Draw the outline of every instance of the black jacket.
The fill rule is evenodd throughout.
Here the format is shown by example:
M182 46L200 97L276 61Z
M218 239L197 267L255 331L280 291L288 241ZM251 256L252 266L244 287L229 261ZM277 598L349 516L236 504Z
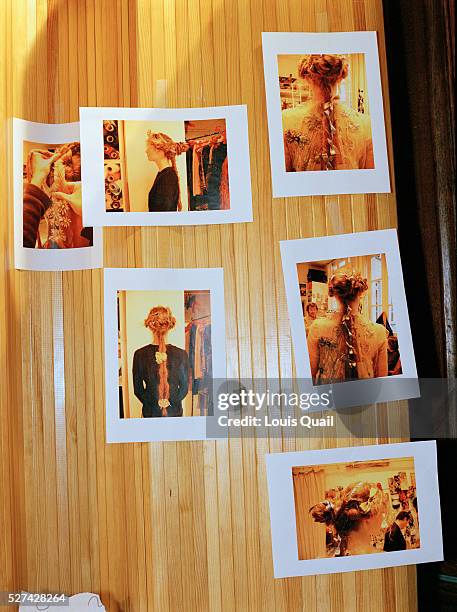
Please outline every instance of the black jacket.
M173 168L169 166L158 172L148 196L148 206L149 212L176 212L178 208L179 192L179 187L178 176Z
M155 354L158 350L158 346L150 344L135 351L133 359L133 366L132 371L135 396L143 403L143 417L162 417L162 411L158 404L159 366L156 361ZM167 409L168 416L182 416L183 411L181 402L187 396L189 385L189 365L187 353L183 350L173 345L167 345L167 357L168 379L170 390L170 405Z
M399 526L394 522L385 535L384 542L384 546L383 551L388 552L403 550L406 550L406 542L404 537Z

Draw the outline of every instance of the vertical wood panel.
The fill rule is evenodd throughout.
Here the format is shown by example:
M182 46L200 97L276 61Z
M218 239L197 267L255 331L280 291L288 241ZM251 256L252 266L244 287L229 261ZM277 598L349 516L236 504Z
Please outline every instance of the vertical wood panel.
M103 361L103 284L101 271L66 272L59 276L12 270L12 188L2 181L0 188L3 217L0 238L7 255L0 271L1 370L9 375L0 390L0 453L8 459L0 464L0 563L1 588L84 590L99 592L109 612L163 610L227 611L412 610L416 607L414 570L401 568L340 575L273 580L264 452L359 444L347 423L339 425L339 439L273 439L248 437L223 441L105 445ZM254 223L229 226L170 228L110 228L105 230L105 265L109 267L224 267L229 376L254 380L294 376L293 354L279 251L279 240L391 227L396 225L395 194L272 199L261 45L261 31L378 30L384 93L387 87L381 1L373 0L167 0L8 0L0 16L0 79L6 86L0 93L2 176L11 176L10 145L7 140L7 118L15 115L35 121L63 122L77 120L79 105L152 106L158 78L167 80L167 106L248 104ZM405 412L402 403L366 410L360 418L379 425L382 441L397 439ZM65 405L57 409L54 395L55 355L59 340L56 328L63 315ZM391 169L392 160L388 98L385 103Z

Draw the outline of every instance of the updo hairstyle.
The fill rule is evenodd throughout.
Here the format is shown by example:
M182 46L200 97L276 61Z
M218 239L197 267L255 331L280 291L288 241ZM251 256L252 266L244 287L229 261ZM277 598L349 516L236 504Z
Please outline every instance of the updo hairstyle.
M368 289L367 279L362 277L361 273L353 273L350 275L343 273L335 273L330 279L328 283L328 295L331 297L336 297L345 304L353 302L354 300Z

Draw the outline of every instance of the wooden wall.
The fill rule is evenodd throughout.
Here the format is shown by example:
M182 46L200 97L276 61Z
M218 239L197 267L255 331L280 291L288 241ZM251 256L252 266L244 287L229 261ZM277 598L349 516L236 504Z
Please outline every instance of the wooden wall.
M341 422L338 440L256 440L122 445L104 445L102 271L36 273L13 271L12 251L11 147L8 138L8 119L13 115L41 122L77 121L79 105L152 106L156 79L167 79L169 107L248 103L253 196L254 224L192 228L112 228L105 231L105 265L135 267L224 266L226 285L227 347L231 376L256 377L293 375L291 341L279 254L279 240L393 227L397 224L395 195L297 198L272 201L261 49L261 31L303 31L378 30L384 93L387 87L381 0L4 0L0 14L1 247L6 256L0 271L1 404L0 419L0 589L98 591L109 612L155 610L229 611L403 611L416 609L415 569L402 568L285 580L273 580L264 452L373 443L373 439L355 439ZM406 418L403 404L396 403L360 417L378 427L380 441L399 440L400 423ZM390 150L389 106L386 94L386 112Z

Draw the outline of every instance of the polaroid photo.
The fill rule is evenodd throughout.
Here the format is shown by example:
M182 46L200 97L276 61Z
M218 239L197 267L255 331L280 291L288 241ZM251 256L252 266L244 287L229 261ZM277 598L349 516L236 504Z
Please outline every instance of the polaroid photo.
M297 240L282 241L280 245L287 301L294 349L297 378L311 389L331 392L335 408L419 397L419 388L396 230L390 229Z
M216 380L226 378L225 320L223 269L104 269L105 352L106 409L107 442L129 442L197 440L207 439L208 420L214 418L213 386Z
M84 218L96 226L167 226L219 224L252 221L252 204L247 117L246 105L220 107L182 109L110 108L80 108L83 187L83 202Z
M298 452L270 454L266 455L274 570L275 578L335 573L415 564L443 560L440 505L435 441L426 441Z
M77 270L103 267L102 230L83 224L82 213L80 135L78 123L62 124L41 124L13 118L14 221L15 267L21 269L46 271L65 270Z
M300 33L281 32L263 32L262 38L273 191L273 197L390 192L389 172L376 32Z

